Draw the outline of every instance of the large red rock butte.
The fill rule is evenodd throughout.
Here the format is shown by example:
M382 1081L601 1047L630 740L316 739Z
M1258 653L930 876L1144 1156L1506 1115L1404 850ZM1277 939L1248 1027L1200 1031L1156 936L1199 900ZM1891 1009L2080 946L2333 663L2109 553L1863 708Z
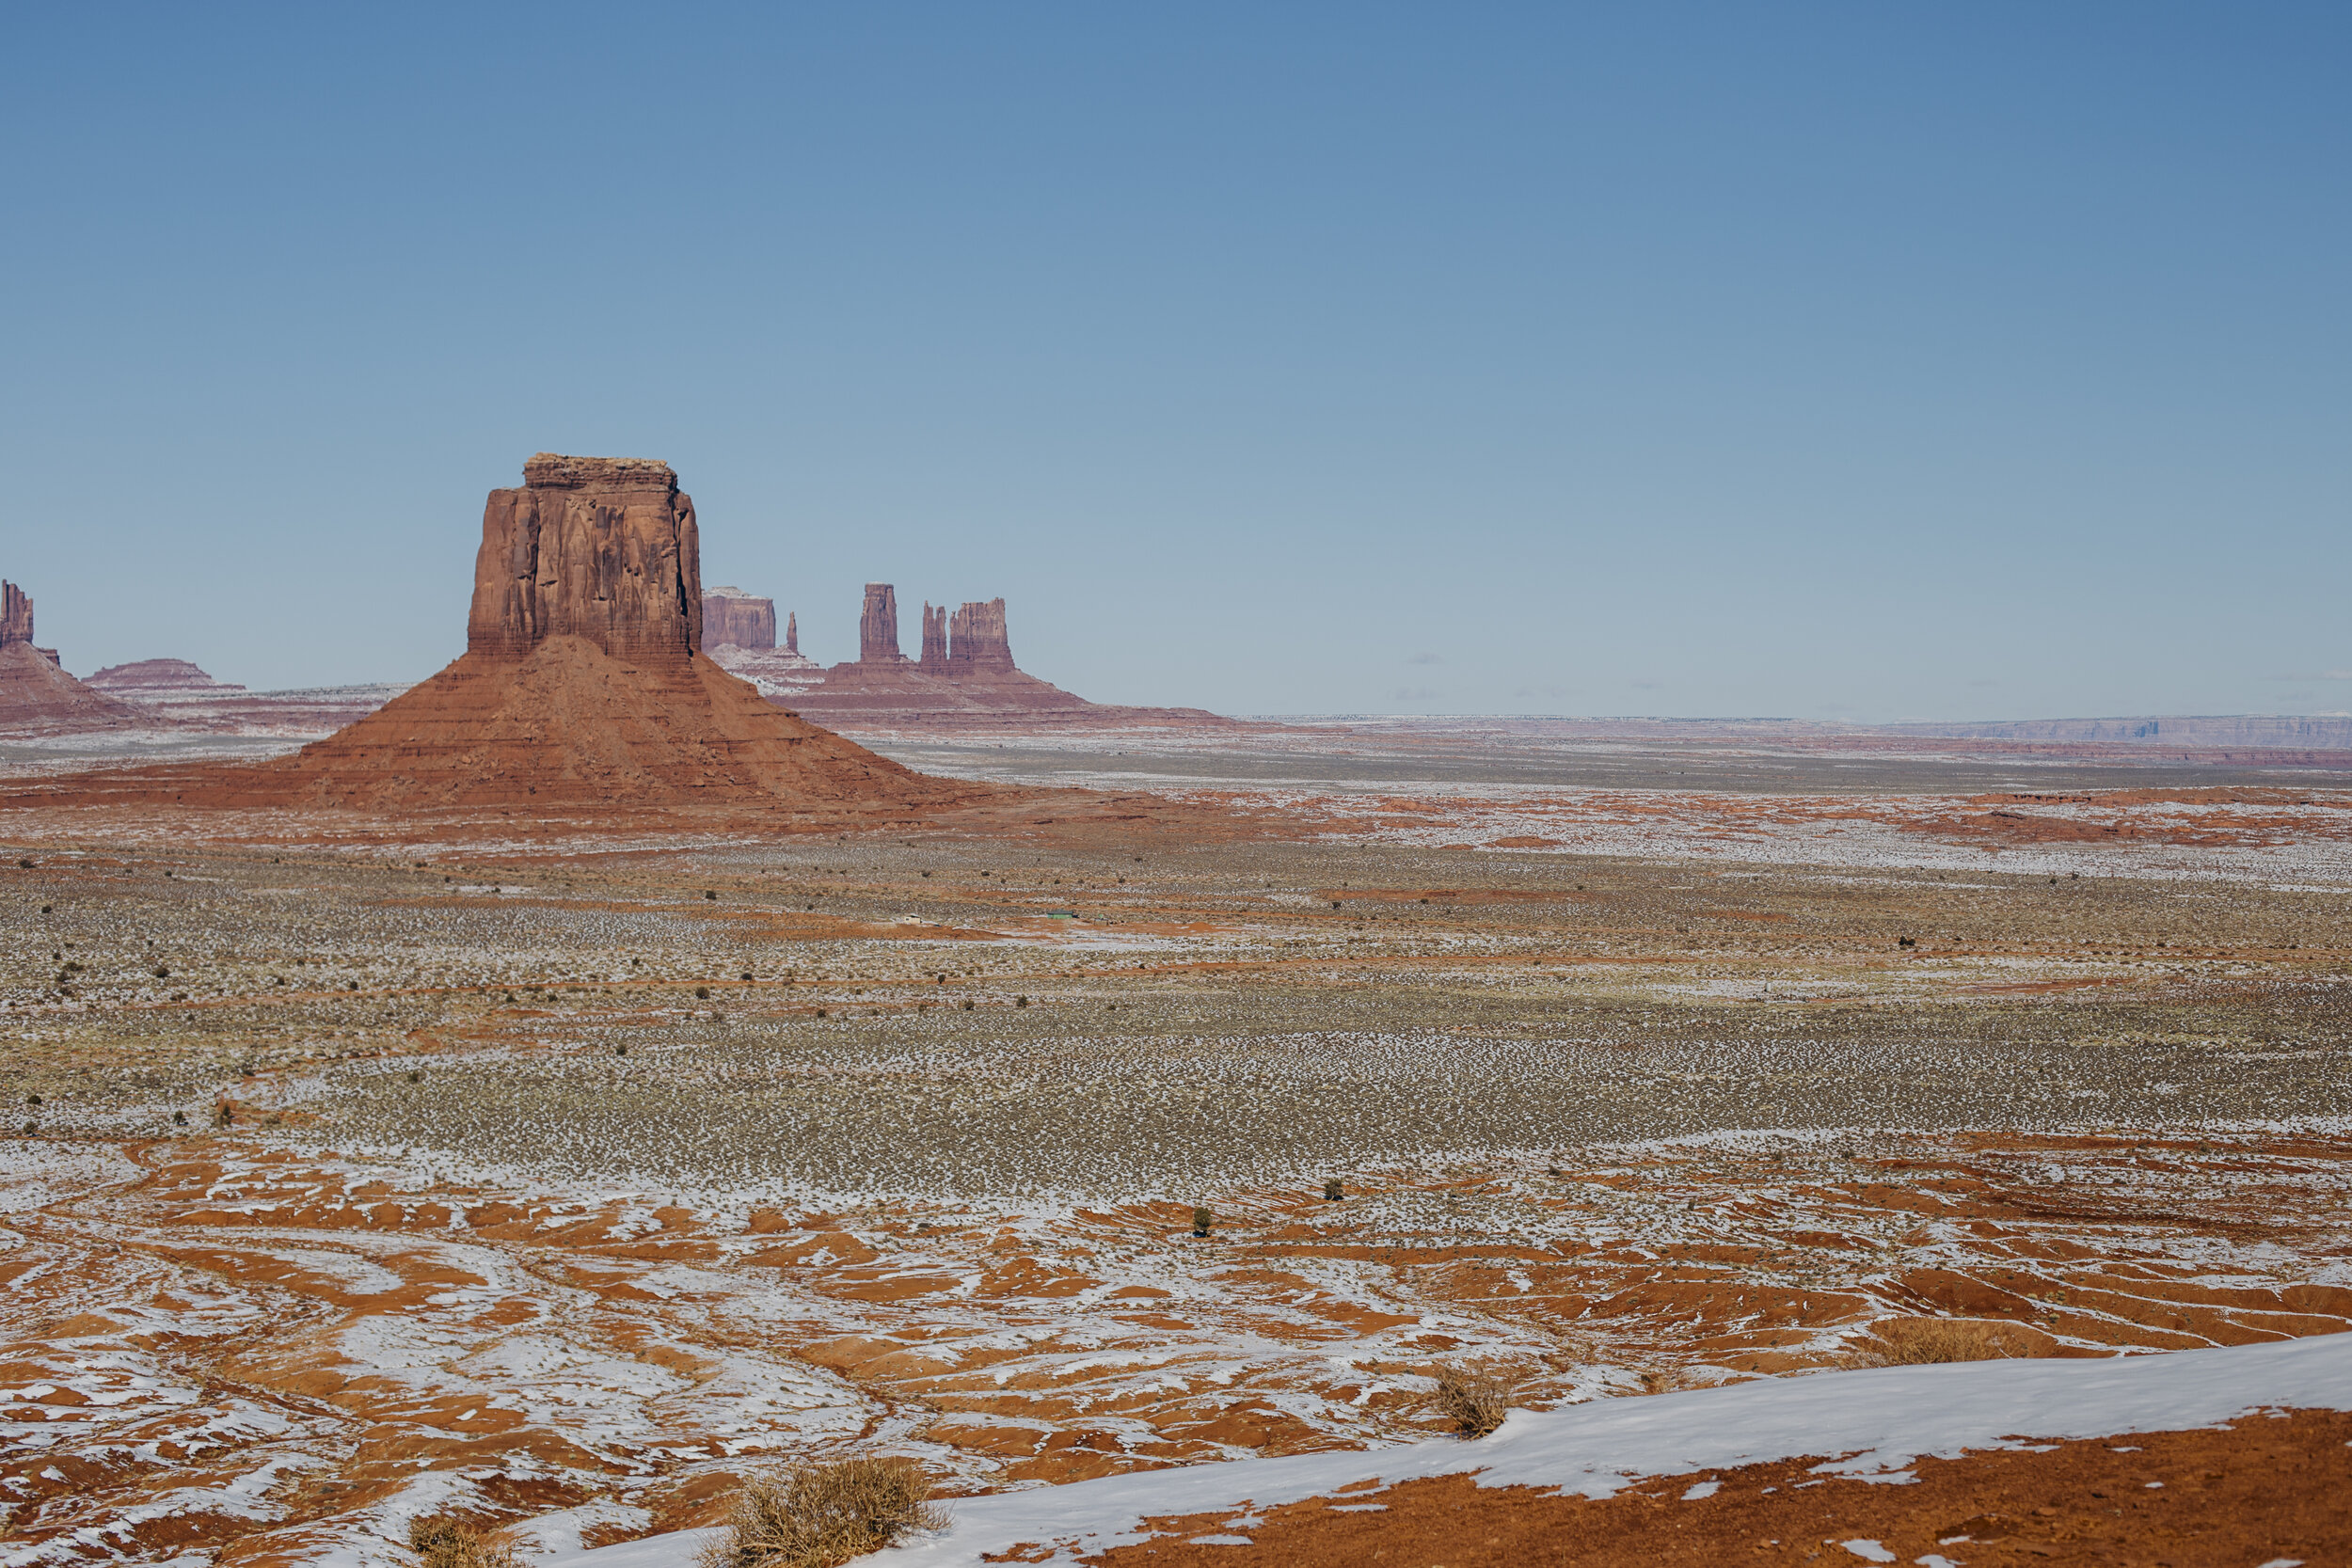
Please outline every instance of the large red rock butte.
M491 491L485 508L465 655L435 675L334 735L271 763L154 778L163 798L190 804L342 807L373 810L569 811L618 816L636 808L717 807L853 816L949 804L1002 792L923 776L782 710L703 655L698 531L693 505L665 463L538 453L528 462L522 487Z
M158 724L158 717L86 685L62 670L57 651L35 646L34 601L12 582L0 582L0 730L30 734L144 727Z

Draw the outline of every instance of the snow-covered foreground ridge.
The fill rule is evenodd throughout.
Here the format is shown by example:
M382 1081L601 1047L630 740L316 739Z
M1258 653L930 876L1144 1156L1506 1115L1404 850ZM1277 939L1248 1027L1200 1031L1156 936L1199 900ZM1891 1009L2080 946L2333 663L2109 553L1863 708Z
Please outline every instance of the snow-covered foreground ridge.
M1543 1413L1516 1413L1497 1433L1476 1443L1442 1439L1388 1450L1349 1450L1135 1474L952 1502L950 1529L861 1560L882 1568L976 1563L1020 1543L1056 1544L1057 1563L1144 1538L1140 1519L1288 1504L1371 1479L1389 1484L1436 1475L1474 1471L1483 1486L1541 1486L1599 1498L1634 1481L1810 1455L1827 1455L1822 1473L1899 1481L1914 1460L2047 1440L2192 1429L2270 1407L2352 1409L2352 1333L2244 1347L2113 1358L1994 1361L1825 1373L1660 1396L1610 1400ZM709 1531L669 1534L551 1560L565 1568L687 1568Z

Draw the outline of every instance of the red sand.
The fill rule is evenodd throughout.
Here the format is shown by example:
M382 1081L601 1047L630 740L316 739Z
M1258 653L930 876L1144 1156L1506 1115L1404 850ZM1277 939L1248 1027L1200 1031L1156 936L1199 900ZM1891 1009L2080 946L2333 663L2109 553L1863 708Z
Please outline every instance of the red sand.
M1503 1568L1553 1563L1587 1568L1708 1568L1729 1562L1845 1564L1944 1560L1978 1568L2052 1564L2244 1565L2286 1560L2316 1564L2352 1562L2352 1413L2243 1417L2231 1428L2070 1441L2042 1451L1993 1451L1916 1463L1913 1484L1889 1484L1812 1476L1810 1458L1652 1481L1604 1500L1558 1497L1534 1488L1479 1488L1470 1477L1444 1477L1275 1508L1242 1531L1254 1544L1190 1544L1184 1537L1223 1533L1232 1513L1158 1521L1167 1537L1086 1560L1107 1568ZM1685 1502L1683 1493L1708 1480L1721 1486L1712 1496Z

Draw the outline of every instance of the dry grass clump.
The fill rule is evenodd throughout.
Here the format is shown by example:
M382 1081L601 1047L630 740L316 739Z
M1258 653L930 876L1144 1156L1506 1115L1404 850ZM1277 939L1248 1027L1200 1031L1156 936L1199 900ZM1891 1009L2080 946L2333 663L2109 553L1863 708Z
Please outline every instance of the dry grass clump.
M1875 1365L1911 1365L1958 1362L2031 1356L2034 1348L2029 1340L2007 1324L1979 1320L1894 1319L1876 1325L1875 1333L1883 1348L1867 1354L1868 1362Z
M420 1559L421 1568L521 1568L520 1560L511 1544L501 1536L488 1534L458 1519L444 1516L411 1520L408 1535L409 1546Z
M945 1513L926 1500L930 1488L919 1466L910 1460L865 1458L800 1468L781 1477L754 1478L738 1497L727 1530L702 1552L702 1568L828 1568L885 1546L911 1529L944 1528Z
M1500 1428L1507 1415L1512 1385L1487 1370L1442 1368L1436 1374L1438 1405L1466 1437L1476 1440Z

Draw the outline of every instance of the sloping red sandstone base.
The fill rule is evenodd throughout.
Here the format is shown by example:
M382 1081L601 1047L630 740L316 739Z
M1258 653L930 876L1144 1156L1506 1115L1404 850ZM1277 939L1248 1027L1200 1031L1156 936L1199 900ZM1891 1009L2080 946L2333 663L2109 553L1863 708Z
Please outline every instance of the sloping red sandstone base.
M984 801L1016 792L921 775L776 707L751 687L702 657L615 657L580 636L551 637L524 656L469 653L373 713L288 757L248 767L219 764L117 770L39 781L6 798L8 804L123 805L145 801L202 808L324 808L392 813L528 809L618 820L633 813L697 808L863 815L878 810L933 809Z
M749 685L701 657L623 659L578 637L554 637L519 657L469 653L369 717L278 763L252 770L257 784L286 803L364 808L423 807L752 804L764 800L793 806L947 803L989 791L921 775L777 708Z
M75 731L147 726L163 727L166 720L97 690L70 675L29 644L14 643L0 647L0 729L36 732L69 729Z

